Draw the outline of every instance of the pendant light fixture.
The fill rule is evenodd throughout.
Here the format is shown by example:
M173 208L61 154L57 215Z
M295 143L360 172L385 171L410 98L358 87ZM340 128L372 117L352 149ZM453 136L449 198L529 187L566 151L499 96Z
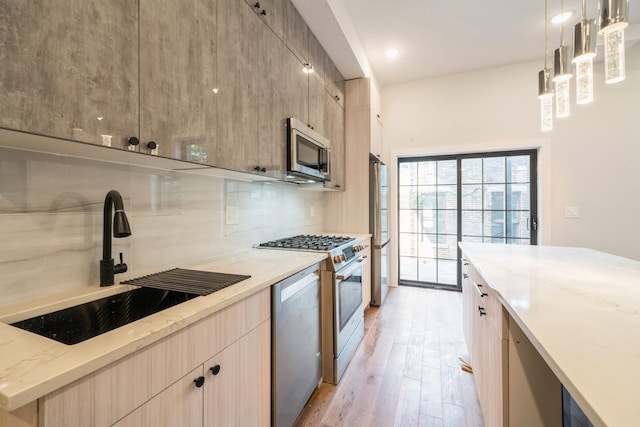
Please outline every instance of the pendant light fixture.
M548 50L548 28L547 5L547 0L544 0L544 20L545 24L544 35L545 62L544 69L538 73L538 85L539 89L538 94L538 99L540 100L541 124L541 131L549 131L553 129L553 100L554 94L552 86L551 71L547 66Z
M593 101L593 59L596 55L596 34L595 19L586 19L586 0L582 0L582 15L581 20L574 28L574 53L572 62L576 65L576 104L586 104Z
M570 113L570 80L572 76L570 69L569 47L564 44L564 23L561 23L561 40L560 47L554 51L554 76L553 80L555 85L556 107L556 117L561 118L568 117ZM561 12L564 13L563 4L563 0L560 0L561 8Z
M624 29L628 26L628 6L629 0L599 0L599 33L604 36L605 58L605 82L608 84L619 82L625 79Z

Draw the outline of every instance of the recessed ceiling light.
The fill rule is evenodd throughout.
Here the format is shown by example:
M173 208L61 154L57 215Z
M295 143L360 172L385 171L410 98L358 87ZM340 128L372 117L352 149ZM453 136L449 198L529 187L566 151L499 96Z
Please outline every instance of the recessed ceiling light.
M572 11L566 11L564 12L556 15L551 18L550 21L553 24L559 24L568 20L572 17L574 12Z
M399 55L399 50L396 48L392 48L385 51L385 56L388 58L394 58Z

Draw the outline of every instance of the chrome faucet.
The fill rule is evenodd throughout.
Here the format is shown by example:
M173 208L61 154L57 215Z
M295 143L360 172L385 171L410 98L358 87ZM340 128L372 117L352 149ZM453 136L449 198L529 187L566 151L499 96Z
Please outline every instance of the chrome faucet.
M103 243L103 258L100 262L100 286L110 286L114 284L114 275L126 272L128 267L123 261L123 254L120 252L120 263L115 265L112 256L112 228L111 224L112 206L116 207L113 219L113 237L120 238L131 236L131 230L124 209L122 198L119 192L115 190L112 190L107 193L104 204Z

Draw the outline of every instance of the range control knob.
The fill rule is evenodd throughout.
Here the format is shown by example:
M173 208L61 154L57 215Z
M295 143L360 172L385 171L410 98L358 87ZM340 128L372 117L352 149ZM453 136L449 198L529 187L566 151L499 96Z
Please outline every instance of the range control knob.
M337 255L333 257L334 264L335 263L339 263L341 262L341 258L340 255Z
M347 260L346 256L343 252L341 255L340 253L340 258L342 262L343 260L343 262Z

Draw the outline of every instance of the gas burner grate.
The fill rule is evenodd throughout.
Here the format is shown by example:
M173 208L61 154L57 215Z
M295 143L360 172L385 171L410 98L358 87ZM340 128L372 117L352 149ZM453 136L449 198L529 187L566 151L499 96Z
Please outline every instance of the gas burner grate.
M328 251L356 239L351 237L337 236L313 235L299 235L293 237L262 243L258 246L265 248L303 249L308 250Z
M176 268L140 277L120 282L123 284L127 284L151 288L175 291L179 291L202 295L207 295L225 288L251 277L247 275L240 275Z

